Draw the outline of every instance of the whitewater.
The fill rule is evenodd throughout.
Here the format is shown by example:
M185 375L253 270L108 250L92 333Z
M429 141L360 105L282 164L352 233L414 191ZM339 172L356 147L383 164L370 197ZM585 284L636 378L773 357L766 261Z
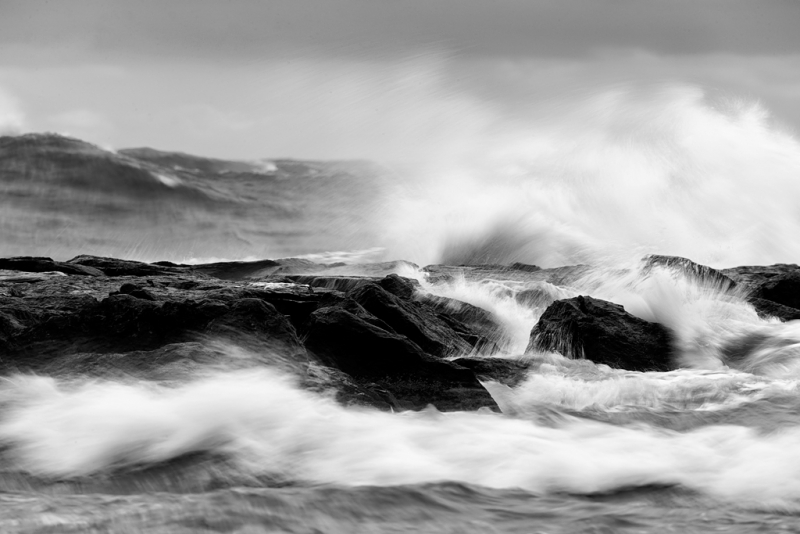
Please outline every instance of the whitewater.
M395 258L426 264L485 266L447 276L406 263L394 271L419 283L419 292L460 300L487 310L500 326L492 352L471 355L527 364L525 375L510 383L481 379L502 412L385 411L337 404L332 395L306 390L283 370L261 366L213 367L160 380L12 374L0 379L0 531L26 532L800 532L800 323L759 316L743 291L678 268L642 261L649 254L676 255L717 268L799 261L800 142L756 103L711 99L696 87L672 86L635 90L623 87L517 110L518 120L501 120L483 110L474 117L484 128L454 133L451 145L413 161L383 164L393 173L373 198L332 206L333 218L309 216L309 228L346 235L351 224L371 225L373 231L323 249L316 244L295 249L299 256L343 260L352 276L365 273L360 264ZM669 327L678 370L668 372L634 372L527 348L531 330L552 301L586 295L623 305L631 315ZM212 239L202 251L160 249L158 231L146 249L120 238L117 255L142 260L200 261L230 253L215 251ZM572 266L559 277L502 268L516 261L548 268ZM88 240L69 244L77 255L94 245Z

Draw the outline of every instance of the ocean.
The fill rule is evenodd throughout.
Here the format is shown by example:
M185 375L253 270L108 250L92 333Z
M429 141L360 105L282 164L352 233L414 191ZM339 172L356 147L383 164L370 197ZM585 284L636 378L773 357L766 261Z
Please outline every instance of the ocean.
M568 111L494 137L478 152L442 148L442 158L399 162L315 162L281 159L235 162L143 149L112 151L53 134L0 138L2 256L37 255L64 261L79 254L192 264L216 261L295 257L339 265L339 274L362 275L378 261L401 260L394 272L418 282L423 293L461 300L487 310L500 326L490 356L527 364L527 372L510 383L481 380L502 411L440 412L434 408L397 412L338 404L330 395L306 390L286 371L270 367L210 368L155 379L10 373L0 379L0 532L293 532L523 532L530 533L800 532L800 323L759 316L745 292L683 270L642 262L649 253L680 256L717 269L796 262L799 256L800 143L755 105L713 101L692 88L677 87L644 96L616 90L581 101ZM585 294L622 305L634 316L666 326L673 332L676 371L636 372L527 348L531 330L552 301ZM514 262L539 265L548 272L504 268Z

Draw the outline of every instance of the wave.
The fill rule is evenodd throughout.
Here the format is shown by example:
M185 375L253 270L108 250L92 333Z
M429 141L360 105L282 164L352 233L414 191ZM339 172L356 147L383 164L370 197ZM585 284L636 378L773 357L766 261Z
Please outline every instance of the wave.
M238 472L304 483L383 486L441 481L455 481L495 488L521 488L540 494L563 492L582 494L613 491L623 487L651 485L677 485L715 497L775 506L796 504L800 497L800 455L794 445L800 437L799 428L791 427L766 435L741 426L710 426L682 433L645 426L625 427L568 417L555 426L479 411L442 414L433 410L395 414L337 406L334 402L297 389L290 381L266 369L214 374L173 388L152 383L90 382L67 383L44 377L14 377L3 382L0 438L15 466L40 477L63 478L90 476L127 466L156 464L191 452L204 451L228 457Z

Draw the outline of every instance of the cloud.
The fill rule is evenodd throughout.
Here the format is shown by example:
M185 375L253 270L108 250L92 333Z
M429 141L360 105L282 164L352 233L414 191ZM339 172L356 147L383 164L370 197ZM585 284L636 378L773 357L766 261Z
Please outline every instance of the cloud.
M15 134L19 133L24 129L25 123L25 116L18 101L7 92L0 87L0 134Z

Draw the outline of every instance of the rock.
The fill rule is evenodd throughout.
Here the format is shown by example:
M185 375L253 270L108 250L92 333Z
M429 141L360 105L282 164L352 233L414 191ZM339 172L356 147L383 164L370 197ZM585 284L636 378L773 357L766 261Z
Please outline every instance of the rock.
M344 292L349 291L365 283L372 281L372 278L349 276L328 276L306 275L286 275L285 278L289 279L298 284L306 284L313 287L329 289Z
M474 349L474 353L491 354L499 351L504 329L491 313L484 309L459 300L428 294L417 294L415 300L431 311Z
M656 266L667 267L700 281L704 283L711 283L723 290L733 289L737 285L735 281L723 272L704 265L702 265L685 258L675 256L653 255L649 255L643 259L644 263L644 273Z
M134 284L129 283L125 283L120 287L119 294L126 294L140 299L154 301L156 300L155 296L151 292L146 289Z
M496 381L508 386L513 387L520 383L526 376L531 363L524 361L499 358L458 358L451 361L455 364L472 370L479 379Z
M536 265L522 263L520 262L515 262L509 265L509 269L527 272L534 272L541 271L542 268Z
M34 273L55 272L59 272L70 275L91 276L103 276L103 271L90 266L79 265L55 261L47 257L13 257L11 258L0 258L0 270L5 270L29 272Z
M314 311L305 339L305 346L326 364L340 369L361 383L376 383L390 392L396 400L395 407L401 409L420 409L431 403L440 410L455 410L476 409L483 406L496 407L490 395L482 387L470 370L433 357L427 354L414 342L403 336L389 332L342 308L330 307Z
M66 265L79 269L97 270L98 276L72 276L59 271L36 272L6 271L14 274L13 283L0 277L0 370L73 376L133 377L151 380L186 379L206 369L269 365L289 371L311 390L333 392L339 402L388 409L420 409L431 404L444 411L497 406L469 369L441 360L442 356L470 353L479 336L467 322L481 323L480 310L447 298L439 302L425 301L415 282L401 277L328 277L350 280L349 293L287 281L241 281L254 268L272 269L270 262L215 264L203 269L164 262L153 264L80 255ZM310 269L314 266L303 260L281 260L281 268ZM14 278L28 277L23 283Z
M800 267L794 264L777 264L768 266L742 266L723 270L722 272L737 282L742 291L761 317L775 317L785 321L800 318Z
M765 279L756 285L751 295L752 298L765 299L786 306L793 308L800 308L800 269L795 270L790 270Z
M383 278L378 282L381 287L387 291L404 300L411 300L417 292L421 290L421 286L418 281L411 279L402 277L396 274L390 274Z
M255 278L269 275L275 272L280 266L278 262L270 260L258 260L260 261L242 262L222 262L196 265L192 267L193 272L202 273L206 275L225 280L243 280L249 278Z
M671 334L666 328L659 324L642 320L626 312L621 305L585 296L556 301L548 307L532 330L528 350L555 351L572 358L584 358L616 368L637 371L665 371L673 368L672 359Z
M67 264L74 266L81 266L90 267L98 270L107 276L151 276L169 274L177 274L186 270L178 267L150 264L142 262L84 255L80 255L68 261Z
M800 309L787 306L768 300L760 298L749 298L748 301L755 309L760 318L776 317L782 321L787 321L800 319Z
M454 299L439 296L424 292L417 280L402 277L395 274L390 274L377 282L382 288L405 301L412 301L435 315L472 347L479 352L486 353L496 352L499 348L497 343L502 335L502 327L494 318L490 312L476 306Z
M40 312L39 316L30 318L28 327L13 337L6 346L6 364L33 369L56 358L79 352L102 354L135 351L153 351L164 345L194 341L205 338L220 339L235 342L242 347L286 353L302 360L306 360L306 353L289 321L270 304L256 299L234 299L228 302L212 299L157 302L141 299L125 294L115 294L98 302L93 299L84 300L76 310L59 310L55 313Z
M429 311L413 302L407 302L390 293L377 284L373 283L366 283L347 293L347 296L357 302L371 314L385 322L398 334L405 336L418 345L426 352L435 356L444 357L467 354L472 351L472 347L466 342L444 321Z

